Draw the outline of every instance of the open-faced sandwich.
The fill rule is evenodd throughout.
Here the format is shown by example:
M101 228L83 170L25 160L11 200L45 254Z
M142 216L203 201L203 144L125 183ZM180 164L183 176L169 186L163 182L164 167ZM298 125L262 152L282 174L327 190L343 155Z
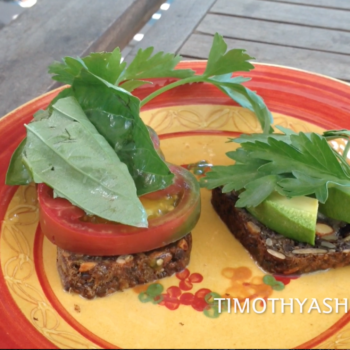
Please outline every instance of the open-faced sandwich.
M41 229L47 238L58 247L58 269L64 288L90 299L96 296L102 297L114 292L169 276L184 269L189 263L192 244L191 232L200 215L199 185L195 177L184 168L166 163L159 148L159 141L156 134L144 124L140 116L140 108L148 101L165 91L187 83L212 83L237 102L255 112L260 122L267 131L270 126L271 116L261 98L240 83L250 79L232 76L233 72L248 71L254 67L248 62L251 58L241 50L226 51L227 47L221 36L215 35L206 70L200 75L191 70L174 69L181 57L170 54L158 53L152 56L153 48L139 51L132 63L128 65L123 62L119 48L110 53L95 53L82 59L66 57L62 63L56 63L49 67L54 80L69 84L51 103L46 110L36 113L32 122L26 125L27 136L15 151L8 169L6 181L8 185L24 185L33 182L37 183ZM130 92L146 84L151 84L148 78L169 78L167 85L153 92L142 101Z
M349 142L341 154L331 147L330 141L338 139L349 140L350 130L337 130L327 131L322 135L314 133L296 133L286 128L278 127L280 133L268 133L244 135L230 141L239 143L242 147L226 154L236 163L229 166L214 166L202 181L203 186L213 190L212 205L231 231L263 269L274 274L298 274L350 265L350 167L348 161Z

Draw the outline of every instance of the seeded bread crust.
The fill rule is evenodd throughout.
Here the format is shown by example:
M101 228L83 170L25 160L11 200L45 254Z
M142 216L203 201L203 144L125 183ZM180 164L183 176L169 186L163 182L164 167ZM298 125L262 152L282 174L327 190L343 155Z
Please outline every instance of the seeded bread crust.
M221 188L215 188L212 193L212 204L216 211L232 233L248 251L259 265L266 271L274 274L295 275L333 268L343 267L350 264L350 226L348 225L340 230L336 241L329 242L317 237L315 247L305 243L300 243L287 238L269 229L264 225L259 222L249 213L244 209L234 207L238 197L235 193L222 193Z
M167 277L184 270L190 261L190 255L192 247L192 236L190 232L188 235L178 241L153 251L131 255L102 257L85 255L72 253L58 248L57 264L62 283L66 291L79 294L83 297L88 299L92 299L96 297L103 297L115 292L120 291Z

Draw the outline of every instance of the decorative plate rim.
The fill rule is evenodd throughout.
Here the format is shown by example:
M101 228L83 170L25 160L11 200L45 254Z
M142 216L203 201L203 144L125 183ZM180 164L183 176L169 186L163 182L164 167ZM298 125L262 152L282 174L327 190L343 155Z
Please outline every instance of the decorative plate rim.
M29 106L33 105L37 102L41 101L49 96L54 95L66 87L66 85L57 88L51 91L45 93L29 101L8 113L0 119L0 129L7 126L4 122L6 119L6 122L14 115ZM327 80L333 81L336 83L340 83L349 87L350 87L350 84L334 78L320 74L296 68L285 66L273 64L262 63L256 62L252 63L262 67L273 67L280 68L284 70L290 71L290 70L299 72L305 74L309 76L317 76ZM188 60L184 61L181 61L182 64L186 64L190 65L193 63L203 63L207 60ZM0 276L4 276L0 270ZM44 341L48 340L42 336ZM201 103L204 104L210 104L208 103ZM1 229L0 234L1 236Z

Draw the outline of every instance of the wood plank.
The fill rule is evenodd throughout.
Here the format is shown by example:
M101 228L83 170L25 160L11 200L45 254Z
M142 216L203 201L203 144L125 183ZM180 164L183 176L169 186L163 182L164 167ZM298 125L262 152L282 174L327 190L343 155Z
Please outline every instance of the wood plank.
M6 25L7 25L13 20L22 14L26 9L21 7L17 2L9 2L5 1L1 2L0 0L0 28Z
M237 17L217 15L218 14L208 14L200 24L196 31L201 33L213 35L217 32L227 37L238 39L248 40L258 42L277 44L285 46L311 49L337 53L350 54L350 32L339 31L319 28L313 28L290 24L274 23L267 21Z
M47 68L53 61L58 60L67 55L72 56L78 56L87 51L125 45L148 18L144 18L158 9L163 0L149 0L145 1L131 0L116 1L112 0L103 0L103 7L100 2L80 0L63 1L59 0L39 1L35 6L25 11L18 20L0 30L0 117L25 102L45 92L52 83L51 77L47 73ZM126 22L131 21L135 27L131 28Z
M115 20L94 43L82 53L85 54L92 52L111 51L118 46L123 49L138 31L145 25L152 16L166 0L149 0L145 1L134 1L133 5L128 7L118 19L116 24Z
M269 0L272 1L282 2L296 4L301 4L309 6L316 6L330 8L342 9L346 10L350 10L350 3L349 1L339 0Z
M218 0L209 12L226 15L241 16L239 17L267 20L278 22L304 25L309 26L350 31L350 25L349 14L347 11L332 9L327 9L319 7L307 6L261 0L235 0L234 2L231 0Z
M210 8L215 2L215 0L175 0L169 8L162 16L148 31L143 40L138 43L125 57L125 61L129 62L133 59L140 48L144 49L151 46L155 47L155 51L162 51L166 52L177 53L201 20Z
M230 39L225 39L229 49L236 48L246 49L247 53L256 58L257 62L269 63L279 65L283 65L310 71L348 81L350 80L350 56L316 51L278 46L270 44L266 44L240 40ZM212 36L193 34L180 51L180 54L184 56L199 59L207 59L212 41Z

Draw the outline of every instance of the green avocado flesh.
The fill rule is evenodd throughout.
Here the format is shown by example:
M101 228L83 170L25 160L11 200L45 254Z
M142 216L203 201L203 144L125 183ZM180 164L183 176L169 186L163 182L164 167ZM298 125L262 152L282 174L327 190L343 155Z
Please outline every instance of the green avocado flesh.
M308 243L314 246L315 242L316 226L318 208L318 203L317 199L303 196L290 198L290 199L280 195L277 193L272 193L266 200L256 207L250 207L246 209L261 222L269 228L279 233L284 236L297 241Z
M328 191L328 198L325 204L320 203L320 212L330 218L350 223L350 187L331 187Z

